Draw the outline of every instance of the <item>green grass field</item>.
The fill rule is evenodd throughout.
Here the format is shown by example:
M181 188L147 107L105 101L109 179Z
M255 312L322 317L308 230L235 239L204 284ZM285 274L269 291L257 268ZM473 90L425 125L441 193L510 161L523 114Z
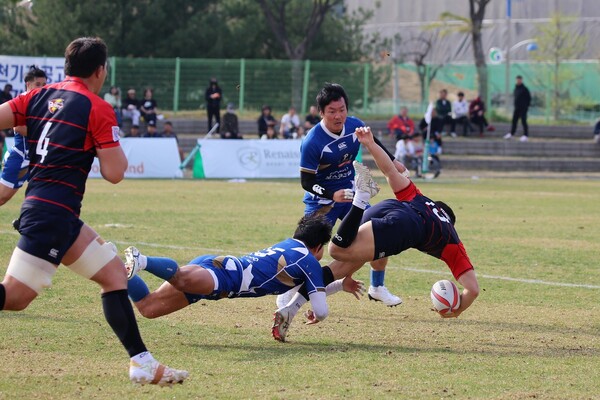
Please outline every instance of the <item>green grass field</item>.
M161 362L191 371L190 380L173 388L136 387L128 382L128 358L103 318L97 285L75 276L62 266L55 276L53 288L45 291L24 313L0 312L0 399L132 398L245 398L296 399L314 398L475 399L520 399L527 398L576 399L600 398L600 271L598 267L600 230L599 181L548 179L488 179L470 180L442 178L433 182L417 182L425 195L448 202L457 214L457 228L478 273L482 290L479 299L457 320L443 320L430 310L429 288L436 281L451 276L444 263L413 250L391 258L385 282L390 289L404 298L404 304L393 309L342 293L329 298L330 317L316 326L304 326L300 314L290 329L287 344L273 341L269 331L276 297L202 302L159 320L138 320L147 346ZM105 238L114 241L121 250L132 244L147 254L173 257L182 263L204 253L239 254L263 248L291 235L303 211L302 192L298 181L256 181L238 184L219 181L137 181L113 185L100 181L90 181L81 217ZM3 273L18 237L9 224L17 215L22 194L0 210L0 265ZM363 268L356 276L368 282L368 268ZM392 197L386 186L377 199ZM153 289L161 283L144 274Z

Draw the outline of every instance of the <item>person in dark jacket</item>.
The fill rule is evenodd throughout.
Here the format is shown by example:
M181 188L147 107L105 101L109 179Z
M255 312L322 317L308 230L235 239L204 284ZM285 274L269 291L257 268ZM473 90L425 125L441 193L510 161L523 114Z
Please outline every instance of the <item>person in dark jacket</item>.
M514 91L514 109L511 128L511 131L504 136L504 139L510 139L516 132L518 120L521 119L523 130L523 134L519 141L526 142L528 138L527 112L531 102L531 95L529 90L523 83L522 76L516 76L516 85Z
M208 123L208 131L210 131L213 126L213 116L215 121L219 125L216 130L217 134L220 132L220 126L221 122L220 117L220 106L222 95L222 91L219 86L216 78L212 78L207 89L206 88L205 96L207 113Z

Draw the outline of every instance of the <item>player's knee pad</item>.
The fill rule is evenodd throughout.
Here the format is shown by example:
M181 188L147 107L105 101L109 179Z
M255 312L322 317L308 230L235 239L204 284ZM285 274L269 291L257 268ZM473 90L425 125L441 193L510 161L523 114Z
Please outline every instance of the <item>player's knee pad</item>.
M110 242L106 242L102 244L96 239L91 242L76 261L69 265L66 266L74 272L88 279L92 277L114 258L117 254L116 246Z
M15 248L9 263L6 274L16 279L30 288L39 294L43 288L51 287L52 282L52 278L56 271L57 267L51 263L43 259L27 253L19 248Z

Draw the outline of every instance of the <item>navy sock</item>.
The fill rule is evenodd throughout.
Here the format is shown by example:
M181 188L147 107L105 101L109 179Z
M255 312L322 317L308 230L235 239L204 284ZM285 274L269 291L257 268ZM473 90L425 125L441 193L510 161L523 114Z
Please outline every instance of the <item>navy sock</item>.
M132 357L143 352L147 351L146 347L143 342L136 321L132 306L127 296L127 290L122 289L101 294L104 314L107 321L127 351L130 357Z
M353 205L351 209L347 215L343 219L337 232L334 236L331 241L336 245L343 248L346 248L350 246L356 237L365 210Z
M176 261L172 259L164 257L147 257L147 261L145 270L162 279L166 281L170 280L174 276L178 269L178 265Z
M0 311L4 309L5 300L6 294L5 287L0 282Z
M127 290L129 298L134 302L138 302L150 294L150 292L146 284L141 277L136 275L127 281Z

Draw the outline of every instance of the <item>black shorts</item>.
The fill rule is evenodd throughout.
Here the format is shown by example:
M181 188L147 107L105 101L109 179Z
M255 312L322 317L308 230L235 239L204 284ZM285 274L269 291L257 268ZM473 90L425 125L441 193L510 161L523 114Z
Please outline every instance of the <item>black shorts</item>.
M398 254L410 248L417 248L423 241L423 236L425 233L425 226L423 218L411 207L406 203L401 202L395 199L387 199L367 209L364 213L362 223L371 221L373 229L375 250L373 259L375 260L386 257Z
M19 221L19 232L21 236L17 245L22 250L29 254L43 259L53 264L60 264L62 259L67 251L76 240L84 223L70 211L52 207L28 207L22 209Z

